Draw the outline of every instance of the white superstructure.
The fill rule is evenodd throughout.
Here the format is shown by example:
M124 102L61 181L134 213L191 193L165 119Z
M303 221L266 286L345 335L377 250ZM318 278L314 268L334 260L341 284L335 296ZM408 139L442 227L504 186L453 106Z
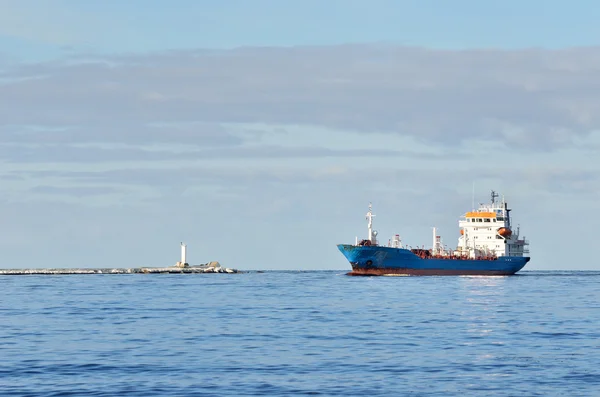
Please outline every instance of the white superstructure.
M460 233L456 255L466 255L470 257L491 256L522 256L529 252L527 247L529 243L525 238L519 239L519 227L513 230L510 211L503 197L501 202L496 201L498 194L492 190L490 204L480 204L479 208L463 215L459 221Z

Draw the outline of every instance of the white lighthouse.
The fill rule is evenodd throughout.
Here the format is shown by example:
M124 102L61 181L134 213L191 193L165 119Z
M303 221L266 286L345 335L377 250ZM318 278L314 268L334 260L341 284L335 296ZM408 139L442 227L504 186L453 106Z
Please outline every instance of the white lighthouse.
M181 247L181 260L175 265L178 267L187 267L189 266L187 262L187 245L182 242L180 243Z

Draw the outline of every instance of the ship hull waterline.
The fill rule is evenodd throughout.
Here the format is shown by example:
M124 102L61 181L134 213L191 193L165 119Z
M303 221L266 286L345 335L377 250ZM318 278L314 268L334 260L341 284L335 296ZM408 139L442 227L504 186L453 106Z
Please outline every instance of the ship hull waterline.
M424 269L402 268L380 268L374 269L360 268L356 267L351 272L345 273L350 276L381 276L396 275L400 276L404 275L409 276L504 276L513 275L517 272L508 272L489 270L463 270L441 269Z
M350 263L353 270L347 274L351 276L384 276L388 275L429 276L500 276L513 275L523 268L530 259L529 257L500 257L494 260L460 259L446 259L436 258L422 259L409 250L402 248L375 246L360 246L344 244L339 244L338 248Z

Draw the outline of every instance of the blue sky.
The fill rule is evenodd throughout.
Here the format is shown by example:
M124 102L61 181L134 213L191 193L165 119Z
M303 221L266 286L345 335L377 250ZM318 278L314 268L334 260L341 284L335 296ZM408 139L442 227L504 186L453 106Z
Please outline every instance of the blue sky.
M347 269L347 264L334 246L365 233L364 214L369 200L374 203L380 237L400 233L410 245L430 244L431 227L437 225L447 245L456 245L458 215L470 209L472 182L476 183L477 201L486 201L492 188L505 194L531 245L530 269L600 269L600 263L567 247L593 247L599 186L600 90L599 8L590 1L500 2L462 1L168 1L0 1L0 177L3 182L1 215L6 232L0 246L1 267L166 265L177 261L179 241L187 241L191 263L219 260L227 266L250 269ZM579 208L591 209L585 220L579 214Z
M344 0L319 1L235 0L212 1L192 0L141 0L121 1L111 0L99 2L71 0L38 1L34 0L2 0L0 6L3 10L0 20L0 45L12 55L27 59L60 55L67 49L97 52L133 52L199 48L230 48L240 46L287 46L379 42L450 49L465 48L510 48L582 46L595 45L600 29L596 22L600 16L600 11L592 0L564 1L560 0L483 2L475 0L438 1L434 0L374 0L370 1Z

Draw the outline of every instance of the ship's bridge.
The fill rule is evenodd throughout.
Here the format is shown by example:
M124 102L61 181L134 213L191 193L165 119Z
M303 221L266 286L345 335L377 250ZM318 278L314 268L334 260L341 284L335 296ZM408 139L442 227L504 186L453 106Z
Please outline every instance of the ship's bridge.
M478 209L467 212L460 219L461 223L467 222L488 223L504 222L509 220L509 211L504 200L499 203L494 201L490 204L480 204Z
M504 222L507 218L504 210L499 209L492 211L488 210L467 212L466 214L461 217L461 221L466 222L489 223Z

